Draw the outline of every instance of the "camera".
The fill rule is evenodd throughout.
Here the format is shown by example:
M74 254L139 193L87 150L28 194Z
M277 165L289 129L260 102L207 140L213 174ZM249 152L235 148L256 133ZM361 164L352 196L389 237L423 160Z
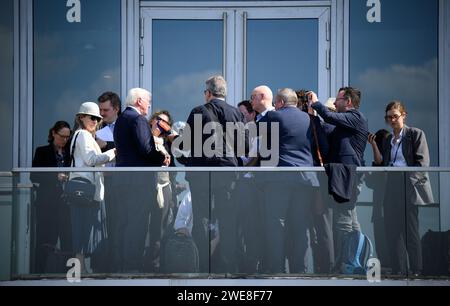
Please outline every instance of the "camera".
M157 120L157 127L160 132L160 135L164 137L170 134L172 130L171 126L167 123L161 120Z
M311 91L309 90L302 89L297 91L296 92L298 99L298 103L297 107L303 111L308 113L309 101L307 94L307 93Z

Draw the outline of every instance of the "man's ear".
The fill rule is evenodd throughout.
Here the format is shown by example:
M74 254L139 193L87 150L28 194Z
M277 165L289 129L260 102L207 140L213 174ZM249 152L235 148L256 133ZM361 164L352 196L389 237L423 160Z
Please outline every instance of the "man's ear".
M354 107L352 103L352 99L350 98L348 98L347 105L349 107Z

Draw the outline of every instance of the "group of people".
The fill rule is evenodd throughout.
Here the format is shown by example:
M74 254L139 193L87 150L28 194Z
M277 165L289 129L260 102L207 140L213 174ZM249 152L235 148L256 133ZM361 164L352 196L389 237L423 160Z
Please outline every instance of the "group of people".
M84 102L76 115L74 133L67 122L58 122L49 130L49 146L37 148L32 167L162 167L175 166L175 160L188 167L204 167L205 171L212 167L264 166L269 159L274 167L303 167L326 166L328 176L342 185L341 175L346 169L364 166L364 152L368 141L374 150L374 166L429 166L428 146L423 131L405 126L406 110L402 102L394 101L387 106L385 120L394 130L382 139L368 132L368 121L360 111L361 92L351 87L340 88L334 104L323 105L313 91L297 91L287 88L279 90L275 96L269 87L262 85L253 90L250 99L235 107L226 102L227 84L222 76L214 76L205 81L204 103L192 110L186 121L187 128L177 133L171 128L173 124L169 111L160 111L147 118L152 96L149 91L139 88L131 89L126 100L126 108L122 113L120 99L116 94L108 92L99 96L98 103ZM269 170L265 172L220 172L210 176L202 172L186 171L192 203L193 229L182 232L192 236L199 251L199 273L302 273L306 272L305 255L309 245L313 248L314 270L318 273L334 273L339 268L342 244L347 233L361 230L356 213L357 190L364 177L355 174L354 183L344 194L345 200L338 204L328 196L327 183L323 176L307 172L280 172ZM162 168L160 172L96 172L82 173L75 170L67 174L33 174L31 180L39 185L36 202L36 272L44 272L48 246L56 246L59 239L61 249L73 253L81 260L91 252L92 229L97 222L105 221L107 236L108 272L134 273L141 272L159 272L159 258L166 231L172 231L177 205L177 185L175 176ZM421 270L420 242L417 205L433 203L427 173L411 173L402 199L392 198L399 193L386 191L384 210L388 243L393 273L406 273L408 267L419 274ZM81 176L97 186L93 206L80 203L63 204L61 196L65 181ZM240 128L233 132L235 137L217 131L219 126L224 130L232 123L239 127L256 125L256 136ZM398 177L388 176L386 188L395 188L400 182ZM216 154L212 155L202 150L208 143ZM236 139L243 143L244 153L237 148ZM267 155L262 144L267 144L272 156ZM183 137L182 147L174 150L175 145ZM207 128L209 123L214 123L215 128Z

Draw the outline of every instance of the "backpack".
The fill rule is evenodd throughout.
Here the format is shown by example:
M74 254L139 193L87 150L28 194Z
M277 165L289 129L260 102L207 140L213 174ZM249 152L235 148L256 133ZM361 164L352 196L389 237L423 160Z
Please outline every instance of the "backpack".
M423 236L422 241L423 265L423 274L429 276L439 276L450 275L450 231L442 232L435 232L430 230Z
M362 233L358 231L353 231L348 233L344 236L342 244L341 259L339 262L341 263L341 273L346 274L366 274L367 270L367 263L369 259L373 256L373 248L372 244L370 240L367 236Z
M173 232L168 235L167 240L162 242L161 257L161 272L169 274L174 273L174 274L183 273L199 273L199 256L197 247L192 237L178 232Z

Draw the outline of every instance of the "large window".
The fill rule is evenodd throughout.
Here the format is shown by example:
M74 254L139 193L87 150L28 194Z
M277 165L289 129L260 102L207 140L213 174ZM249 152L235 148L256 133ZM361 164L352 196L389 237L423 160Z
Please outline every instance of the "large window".
M0 135L0 150L1 154L0 163L0 171L10 171L12 167L13 129L13 119L14 115L13 111L14 99L14 71L13 64L14 42L13 32L14 24L14 0L2 0L0 6L0 81L0 131L2 131Z
M205 80L212 75L222 74L223 26L222 20L154 20L152 25L154 46L152 64L153 72L152 85L154 110L166 109L170 111L175 121L185 121L193 107L204 103L203 90L205 86Z
M121 57L121 0L97 0L81 1L79 11L74 7L66 7L67 1L63 0L35 0L34 5L34 103L33 142L34 148L46 143L49 128L58 120L66 120L72 125L77 111L81 103L87 101L95 101L100 94L105 91L112 91L120 93Z
M374 132L382 128L389 129L384 122L384 111L387 104L394 99L401 100L406 106L408 113L407 124L424 130L426 134L430 151L431 164L435 166L439 164L438 147L438 5L439 0L417 0L412 2L407 0L381 1L381 22L368 23L366 16L369 9L366 5L367 1L363 0L350 0L350 85L361 88L363 95L361 110L368 117L370 130ZM369 148L365 156L372 156ZM366 158L370 165L371 160Z
M270 86L275 93L279 89L289 87L295 89L304 89L318 91L318 74L319 34L319 28L317 20L313 19L281 19L277 20L269 19L248 20L247 47L248 52L247 57L248 68L247 91L247 98L256 86L266 84Z

